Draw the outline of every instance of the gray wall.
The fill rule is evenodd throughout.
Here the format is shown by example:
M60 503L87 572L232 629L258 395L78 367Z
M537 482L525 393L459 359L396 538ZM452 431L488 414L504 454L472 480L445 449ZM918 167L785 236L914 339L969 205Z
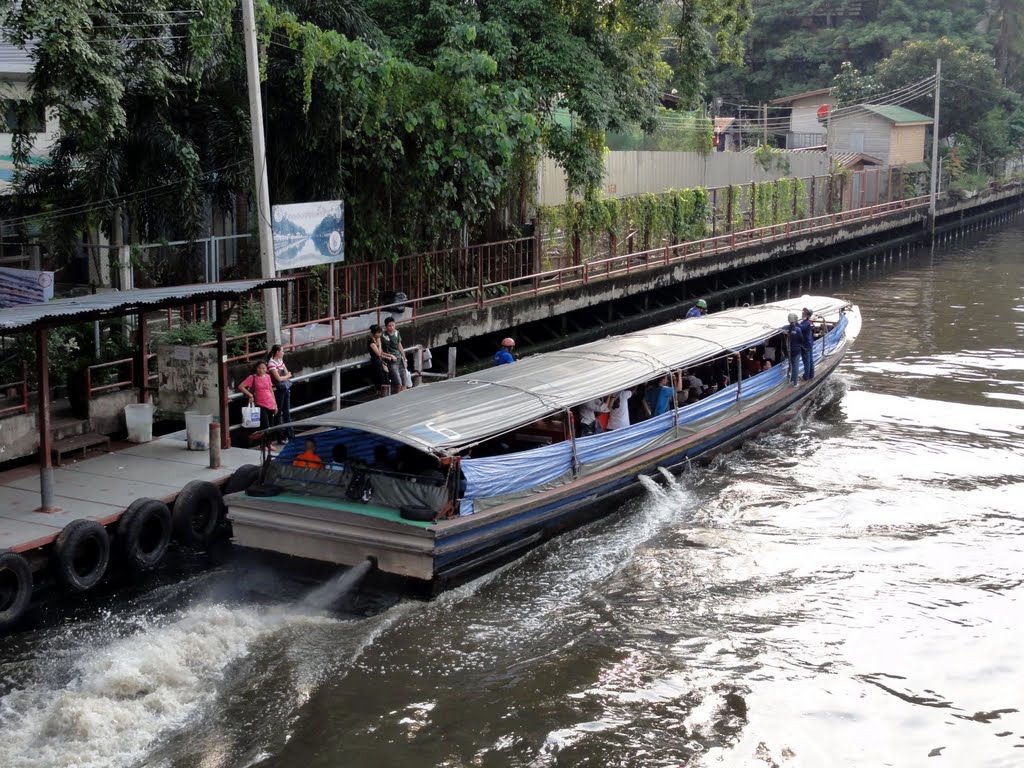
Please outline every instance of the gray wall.
M783 156L788 162L790 171L787 175L774 168L765 172L750 153L714 152L706 154L690 152L640 151L616 151L605 154L605 195L612 197L624 197L642 193L698 187L716 187L760 181L770 181L786 176L805 177L828 174L828 165L825 153L787 154ZM565 176L561 169L551 158L543 158L539 164L538 181L538 201L540 205L556 205L566 202Z
M862 152L882 160L883 165L888 165L892 130L892 122L866 111L857 113L848 117L835 119L831 125L833 153ZM863 143L852 141L852 134L858 134L863 137Z

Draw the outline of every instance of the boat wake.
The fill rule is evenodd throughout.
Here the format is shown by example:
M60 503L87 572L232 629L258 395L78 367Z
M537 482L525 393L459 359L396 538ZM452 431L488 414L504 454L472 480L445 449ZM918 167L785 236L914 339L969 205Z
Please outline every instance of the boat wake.
M145 615L126 618L115 626L96 624L57 654L40 657L31 680L0 697L0 765L4 768L125 768L136 765L169 765L182 751L206 752L204 741L217 741L235 725L219 722L219 701L236 696L239 685L250 687L254 663L273 679L274 689L266 692L261 710L278 710L273 716L285 721L294 716L296 692L314 690L330 667L347 666L402 612L402 603L366 621L344 621L323 613L359 581L352 569L295 602L264 607L210 603L185 608L164 616ZM260 660L263 656L280 657L282 649L305 645L315 653L300 655L316 661L289 660L283 681L281 669L268 669Z

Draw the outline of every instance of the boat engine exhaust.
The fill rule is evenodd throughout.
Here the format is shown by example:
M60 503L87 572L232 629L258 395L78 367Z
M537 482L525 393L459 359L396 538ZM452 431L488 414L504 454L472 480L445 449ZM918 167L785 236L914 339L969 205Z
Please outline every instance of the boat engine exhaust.
M315 611L325 611L355 589L370 572L375 569L377 564L375 558L370 557L363 561L340 573L312 591L303 598L302 606L307 609Z

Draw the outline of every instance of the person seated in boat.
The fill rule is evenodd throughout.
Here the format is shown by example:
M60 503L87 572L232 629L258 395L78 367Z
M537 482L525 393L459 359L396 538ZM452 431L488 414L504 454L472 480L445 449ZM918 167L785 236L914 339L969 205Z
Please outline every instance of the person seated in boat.
M627 427L630 425L630 421L629 402L633 394L631 390L626 389L613 396L610 406L607 428L610 431Z
M665 375L654 382L648 385L645 398L652 417L658 416L668 411L672 404L672 400L673 388L670 384L670 377Z
M695 388L699 391L703 391L704 387L703 381L692 372L687 370L683 370L681 376L682 385L678 389L684 389Z
M373 462L371 466L373 469L383 471L393 471L397 468L395 462L391 456L387 445L379 444L373 448Z
M326 468L335 471L345 471L348 467L349 463L348 450L346 445L342 443L336 443L332 449L332 461L326 464Z
M324 465L323 461L316 452L316 444L314 440L307 438L304 442L304 451L294 458L292 466L299 467L317 469L322 469Z
M763 364L759 357L755 348L748 348L744 354L743 361L743 368L745 377L750 377L761 373L763 369Z
M698 299L693 307L691 307L686 314L685 319L697 318L706 315L708 310L706 301L702 299Z
M643 384L633 389L629 402L629 415L631 424L635 424L650 418L651 412L645 398L646 388Z
M596 399L582 404L578 408L579 437L583 437L605 431L596 417L598 413L608 413L610 410L608 400Z
M494 365L497 366L514 363L516 359L513 351L515 347L515 343L514 339L507 337L501 341L501 348L494 356Z

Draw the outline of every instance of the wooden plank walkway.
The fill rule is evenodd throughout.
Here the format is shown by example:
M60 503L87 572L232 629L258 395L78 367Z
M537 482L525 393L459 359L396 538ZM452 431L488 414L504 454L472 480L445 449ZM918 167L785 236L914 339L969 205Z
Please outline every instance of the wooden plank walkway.
M38 468L28 468L0 479L0 552L6 549L21 552L47 545L53 541L62 528L74 519L85 518L97 520L105 525L116 521L131 502L140 497L154 498L170 503L188 482L199 479L222 484L240 465L261 463L258 450L234 448L222 451L222 468L210 470L208 452L186 451L184 438L164 437L145 444L131 444L119 450L54 468L55 502L60 511L53 513L35 512L40 503Z

